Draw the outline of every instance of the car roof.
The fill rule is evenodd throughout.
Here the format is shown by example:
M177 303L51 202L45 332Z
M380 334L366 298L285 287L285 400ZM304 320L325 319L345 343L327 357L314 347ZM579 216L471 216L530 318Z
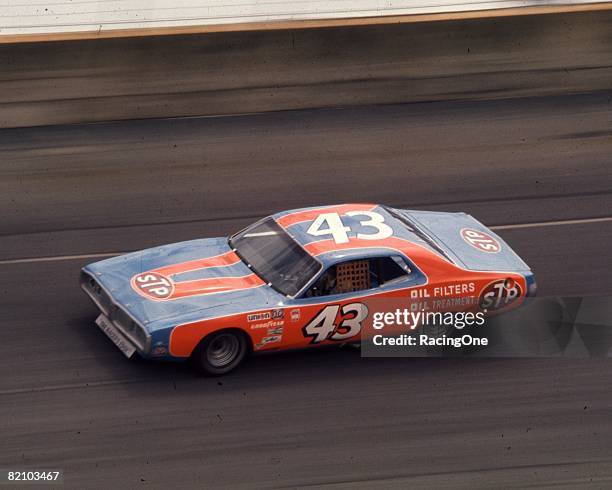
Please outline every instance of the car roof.
M326 266L346 260L403 254L407 255L402 250L407 242L429 247L426 243L395 217L383 206L376 204L357 203L303 208L281 212L271 216L302 247ZM340 243L334 239L329 227L334 223L345 229L340 231ZM369 239L378 233L381 239ZM336 222L336 215L340 217L341 222ZM341 239L346 238L346 243ZM318 219L319 223L314 222Z

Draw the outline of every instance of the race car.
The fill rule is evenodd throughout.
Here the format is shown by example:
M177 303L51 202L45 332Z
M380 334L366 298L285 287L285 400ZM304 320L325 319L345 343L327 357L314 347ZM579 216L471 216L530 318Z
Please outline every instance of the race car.
M342 343L359 342L368 311L363 305L370 298L445 298L476 297L476 308L491 311L507 309L535 293L536 285L532 271L501 238L468 214L403 210L375 204L343 204L286 211L266 217L228 238L206 238L160 246L111 258L87 265L81 270L80 285L100 311L96 323L126 357L137 354L146 359L190 361L196 370L207 375L223 375L237 367L249 353Z

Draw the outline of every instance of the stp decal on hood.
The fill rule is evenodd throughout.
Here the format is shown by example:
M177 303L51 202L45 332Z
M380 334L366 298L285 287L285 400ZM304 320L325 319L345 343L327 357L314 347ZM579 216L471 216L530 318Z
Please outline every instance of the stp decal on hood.
M187 297L239 291L264 285L263 281L253 273L242 276L234 277L219 275L217 269L230 266L240 262L240 258L232 251L220 255L174 264L137 274L131 278L130 284L137 293L146 298L157 301L164 301ZM193 271L205 271L204 277L193 280L177 280L176 276Z

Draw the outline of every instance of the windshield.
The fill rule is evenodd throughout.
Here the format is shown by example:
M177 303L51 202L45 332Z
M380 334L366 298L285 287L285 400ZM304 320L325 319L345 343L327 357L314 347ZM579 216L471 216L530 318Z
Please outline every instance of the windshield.
M249 267L260 277L281 293L290 296L295 296L321 268L321 264L306 252L270 217L235 235L229 240L229 244Z

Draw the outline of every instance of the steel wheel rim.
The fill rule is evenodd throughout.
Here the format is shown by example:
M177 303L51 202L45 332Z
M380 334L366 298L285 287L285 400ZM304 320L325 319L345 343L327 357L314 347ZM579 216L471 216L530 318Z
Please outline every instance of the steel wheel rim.
M212 340L206 351L206 356L208 363L214 367L219 368L226 366L236 359L240 350L240 342L236 336L228 333L229 334L221 334Z

